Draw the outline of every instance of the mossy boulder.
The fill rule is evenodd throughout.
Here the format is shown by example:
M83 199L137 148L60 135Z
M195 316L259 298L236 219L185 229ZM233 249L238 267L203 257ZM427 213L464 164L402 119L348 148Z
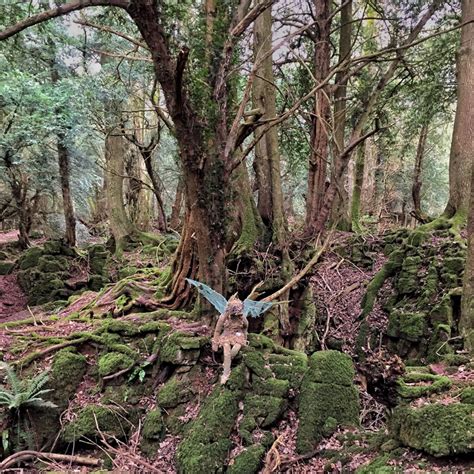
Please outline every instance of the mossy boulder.
M38 265L39 258L43 255L43 250L39 247L31 247L25 251L22 255L19 260L19 268L22 270L26 270L30 268L34 267Z
M229 465L226 472L229 474L254 474L258 472L262 462L263 457L265 453L265 447L260 444L256 444L247 448L237 456L236 456L231 465Z
M87 359L82 355L78 353L72 348L67 348L57 352L53 360L50 377L48 384L48 388L54 389L50 396L53 402L61 408L66 408L69 400L73 397L87 370Z
M140 444L140 449L146 456L151 457L156 453L159 447L159 442L165 437L165 427L161 411L158 408L147 413L143 422L142 437Z
M88 288L92 291L99 291L107 285L109 281L108 278L102 275L98 274L94 274L89 277L88 284Z
M391 433L406 446L421 450L436 457L461 454L474 452L474 404L454 403L449 405L439 404L431 404L416 408L403 405L396 408L391 421Z
M93 246L89 247L88 251L89 261L89 270L91 274L96 275L104 275L107 264L108 263L109 253L103 245L98 244Z
M389 322L387 330L387 335L391 337L404 339L408 341L415 342L420 340L426 332L427 328L427 317L424 313L416 312L406 312L399 310L393 310L389 317Z
M462 403L464 403L474 405L474 386L470 386L472 387L467 387L462 390L460 395L460 399Z
M205 401L198 417L189 428L177 451L177 462L179 472L185 474L194 474L222 472L225 460L232 444L229 438L233 428L238 411L239 395L235 392L218 386Z
M160 361L177 365L194 365L199 357L201 348L208 342L208 337L192 336L186 333L174 332L165 337L164 337L159 357Z
M119 372L121 370L129 368L134 364L134 360L126 355L120 352L110 352L101 356L98 361L98 371L100 376L103 377Z
M62 438L65 442L72 443L84 438L92 439L96 439L100 436L96 427L105 435L115 436L120 439L126 438L130 427L128 422L123 419L123 415L116 412L116 410L102 405L89 405L79 411L76 419L65 427L63 431Z
M193 392L189 384L185 381L179 381L175 376L168 381L164 385L159 391L157 396L158 406L165 408L171 408L175 407L179 404L184 403L190 400L193 396Z
M304 453L311 451L314 447L329 431L333 431L336 425L358 425L359 411L359 394L353 383L354 369L350 357L345 354L335 351L322 351L314 354L310 357L309 368L304 377L299 398L299 424L297 436L297 452Z
M38 271L45 273L55 273L60 272L67 271L68 267L69 267L69 263L68 259L62 256L57 256L53 257L49 255L44 255L39 258L38 263Z
M407 399L413 399L440 392L447 390L451 387L452 383L448 377L426 373L422 373L410 372L399 378L397 382L398 386L397 390L400 397Z

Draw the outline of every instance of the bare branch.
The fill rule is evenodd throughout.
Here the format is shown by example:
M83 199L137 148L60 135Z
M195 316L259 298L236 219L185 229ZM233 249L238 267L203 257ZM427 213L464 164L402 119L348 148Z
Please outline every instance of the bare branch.
M30 27L57 17L63 16L74 11L81 10L88 7L101 6L112 6L127 9L129 5L129 0L77 0L34 15L11 26L0 32L0 40L6 39Z

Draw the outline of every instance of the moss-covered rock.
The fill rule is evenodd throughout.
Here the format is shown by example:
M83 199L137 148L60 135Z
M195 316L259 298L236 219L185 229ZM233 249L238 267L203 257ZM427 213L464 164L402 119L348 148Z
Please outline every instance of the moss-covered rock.
M177 460L179 472L186 474L196 474L221 472L227 455L232 445L229 439L239 409L238 407L239 397L238 393L219 386L205 401L198 417L192 424L178 448L177 453Z
M310 357L309 368L304 377L299 398L299 424L297 436L297 452L304 453L311 451L316 443L320 441L325 434L335 429L335 425L357 425L359 413L359 398L357 389L353 384L354 370L351 359L345 354L334 351L322 351L314 354Z
M22 255L19 260L19 268L22 270L26 270L30 268L34 267L38 265L39 258L43 255L43 250L39 247L31 247L25 251Z
M124 354L120 352L110 352L101 356L98 361L98 371L100 376L103 377L119 372L121 370L129 368L133 365L135 361L131 358Z
M165 427L161 411L158 408L147 413L143 421L142 436L140 444L140 449L146 456L151 457L156 453L159 447L159 443L165 435Z
M199 357L200 349L208 342L208 338L204 337L188 335L187 333L175 332L170 334L163 339L159 357L161 362L164 362L179 365L194 365Z
M474 387L470 386L472 387L467 387L462 390L460 395L460 399L462 403L474 405Z
M178 404L187 402L192 398L193 392L189 384L185 381L179 381L175 376L168 381L164 385L159 391L157 396L157 400L160 407L167 408L172 408L177 406Z
M84 376L87 369L87 360L83 355L79 354L72 348L69 348L58 351L53 360L48 386L53 390L50 397L53 402L61 408L66 408L68 404L69 399L71 399L75 393Z
M38 271L46 273L55 273L60 272L67 271L69 264L68 259L62 256L53 257L49 255L44 255L39 258L38 263Z
M397 407L392 417L391 426L392 434L406 446L421 450L436 457L474 452L474 405L461 403L448 405L440 404L430 404L416 409L405 405Z
M391 311L389 318L389 324L387 330L387 335L391 337L404 339L408 341L415 342L420 340L426 332L427 324L427 318L424 313L414 312L405 312L398 310Z
M0 261L0 275L6 275L10 273L14 266L14 262L4 261Z
M355 375L353 364L351 358L346 354L332 350L315 352L309 359L309 368L305 380L316 383L323 383L350 386L352 386Z
M448 377L426 373L421 373L411 372L406 374L398 379L398 386L397 390L399 395L403 398L408 399L413 399L425 396L430 394L437 393L447 390L451 387L452 383Z
M89 405L79 411L76 419L72 422L65 426L62 435L63 440L70 443L79 441L81 438L96 439L100 436L97 429L97 425L102 433L124 439L129 431L129 424L124 420L122 415L117 413L114 409L100 405Z
M258 472L265 452L265 447L259 444L256 444L247 448L236 457L231 465L229 465L226 472L229 474L254 474Z

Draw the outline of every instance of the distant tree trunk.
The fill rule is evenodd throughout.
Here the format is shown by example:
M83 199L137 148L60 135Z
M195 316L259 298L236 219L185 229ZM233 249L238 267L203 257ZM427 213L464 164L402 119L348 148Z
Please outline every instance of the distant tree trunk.
M309 236L314 234L317 217L323 206L329 156L328 152L330 119L330 95L329 84L316 92L315 99L314 114L312 119L311 146L309 161L307 194L306 203L306 214L305 233ZM314 32L315 53L314 60L314 73L315 79L318 83L325 79L329 72L331 55L330 42L331 19L331 0L314 0L316 24Z
M59 173L63 204L63 211L65 219L65 240L68 245L72 247L76 245L76 222L74 208L72 198L70 180L70 157L66 142L66 135L64 131L60 131L57 136L58 140L57 146ZM51 78L53 85L59 81L59 75L56 63L54 60L51 66ZM61 111L57 110L58 115Z
M340 183L343 177L352 154L353 147L377 131L377 128L365 135L361 134L366 127L382 92L393 77L399 65L403 58L403 54L400 52L396 59L393 60L368 94L362 110L361 114L353 128L349 142L345 149L335 162L334 167L334 178L326 190L323 207L321 209L314 226L316 232L321 232L324 228L332 208L337 193L338 183ZM441 6L443 0L434 0L426 12L424 13L403 44L408 45L414 42L423 28L433 15L437 9Z
M338 72L335 77L335 83L336 87L334 95L334 160L337 160L343 151L345 146L345 141L347 90L348 73L349 69L348 67ZM350 57L352 49L352 1L344 2L341 10L340 23L339 52L338 56L340 62L346 60ZM351 190L351 186L346 190L344 183L347 177L347 173L345 173L339 183L337 183L338 191L336 195L331 214L331 220L338 223L341 228L346 229L350 227L348 205L349 207L349 194ZM331 180L336 180L333 164Z
M106 182L108 215L110 228L115 244L115 251L119 256L123 251L126 237L132 235L132 227L126 212L124 204L124 188L123 184L124 180L125 156L126 151L125 146L125 138L115 129L116 135L112 131L108 133L105 140Z
M255 158L254 163L258 192L258 209L264 224L270 231L273 242L283 245L286 239L286 221L283 210L283 196L281 180L280 158L277 127L273 127L264 135L255 148ZM266 120L276 117L276 89L273 71L273 62L271 53L272 47L272 14L270 6L256 19L254 27L254 60L257 62L261 61L253 86L253 97L254 107L264 112L261 119Z
M428 220L422 211L421 206L421 192L422 182L421 177L423 160L428 132L428 124L424 123L421 128L419 138L415 160L412 190L412 196L414 209L413 214L414 216L419 222L424 223Z
M468 251L465 268L463 287L463 293L461 307L461 317L459 325L461 335L463 335L465 348L472 354L474 351L474 166L471 171L470 194L470 200L468 222L467 229Z
M462 28L460 44L457 61L457 105L451 147L449 170L449 199L444 213L447 218L455 217L462 223L466 220L468 211L470 191L470 181L467 177L471 175L474 153L474 96L473 92L474 84L474 23L470 22ZM461 21L465 22L474 18L474 0L463 0Z
M361 198L363 184L365 164L365 148L364 143L358 147L354 173L355 175L354 184L351 207L351 222L352 230L356 232L360 232L362 230L360 222Z
M181 178L178 181L176 189L175 198L172 206L170 220L169 225L171 229L176 230L180 227L180 221L181 211L183 204L184 193L183 192L183 184Z
M58 159L62 196L65 221L65 239L67 244L72 247L76 245L76 221L71 192L70 181L70 159L68 150L64 143L65 139L64 134L59 134L57 147L58 153Z

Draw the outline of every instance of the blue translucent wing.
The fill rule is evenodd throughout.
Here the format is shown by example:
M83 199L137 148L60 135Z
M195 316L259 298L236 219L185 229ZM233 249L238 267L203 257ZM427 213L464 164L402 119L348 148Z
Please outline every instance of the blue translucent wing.
M270 302L257 301L246 299L244 302L244 309L243 313L246 317L250 316L253 317L257 317L265 312L275 304Z
M186 277L186 281L192 285L198 288L199 293L207 299L216 309L219 313L223 313L227 305L227 301L226 298L208 286L200 282L187 278Z

